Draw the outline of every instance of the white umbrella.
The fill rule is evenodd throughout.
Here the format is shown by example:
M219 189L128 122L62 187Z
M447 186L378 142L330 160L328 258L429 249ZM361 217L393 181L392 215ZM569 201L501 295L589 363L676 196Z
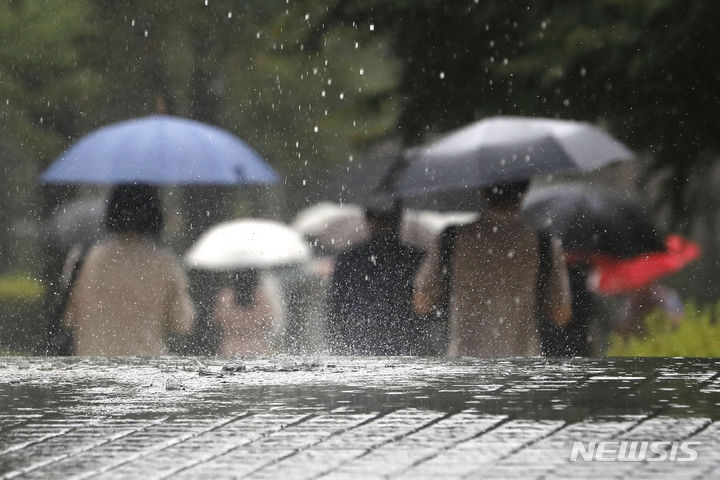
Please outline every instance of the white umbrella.
M330 202L320 202L301 211L291 225L319 249L331 253L336 253L364 240L370 235L365 220L364 209L358 205L352 204L338 204Z
M339 205L329 202L322 202L305 209L299 213L292 225L310 241L330 253L337 253L369 238L369 231L365 218L364 209L360 206L352 204ZM404 241L426 251L431 247L444 228L451 225L468 223L477 219L478 214L474 212L443 212L406 210L403 214L400 230L400 235Z
M427 252L433 247L438 237L444 229L452 225L462 225L474 222L478 219L479 214L475 212L441 212L426 210L409 210L404 213L400 232L401 236L406 242L419 248Z
M269 268L302 263L311 259L311 249L299 233L293 229L279 222L259 219L246 219L224 222L214 226L207 230L185 254L185 263L192 268L220 271L250 268Z

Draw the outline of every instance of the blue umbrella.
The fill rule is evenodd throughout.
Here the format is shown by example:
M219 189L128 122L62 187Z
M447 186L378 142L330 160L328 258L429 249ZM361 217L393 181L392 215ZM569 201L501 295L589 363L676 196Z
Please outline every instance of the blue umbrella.
M268 184L277 182L279 178L275 171L250 147L237 137L220 128L189 119L164 115L154 115L108 125L96 130L82 138L60 156L41 176L41 181L47 183L94 184L140 183L159 185L209 184L216 185L251 184Z

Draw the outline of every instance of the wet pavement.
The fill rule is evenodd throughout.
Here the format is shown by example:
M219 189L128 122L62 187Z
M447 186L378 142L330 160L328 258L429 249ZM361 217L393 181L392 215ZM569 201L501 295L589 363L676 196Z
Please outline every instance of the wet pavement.
M709 478L720 473L720 360L698 359L516 359L508 360L387 358L287 357L235 360L204 358L59 359L10 357L0 359L0 478L288 478L292 479L457 478Z

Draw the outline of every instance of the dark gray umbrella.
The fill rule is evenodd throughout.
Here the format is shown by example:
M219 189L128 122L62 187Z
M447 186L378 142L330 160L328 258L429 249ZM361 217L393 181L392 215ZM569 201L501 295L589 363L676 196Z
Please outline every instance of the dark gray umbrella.
M390 139L378 143L369 148L364 154L356 157L350 157L339 165L326 185L324 195L325 199L333 202L354 204L378 208L386 207L392 209L395 198L394 192L383 187L382 183L388 175L390 170L395 167L404 150L399 139Z
M651 222L638 204L620 197L609 191L595 188L582 184L561 184L532 189L523 201L523 213L529 222L539 229L548 231L560 238L566 251L590 254L606 254L618 257L632 257L645 253L665 250L665 243L663 237Z
M507 117L495 117L480 121L442 136L432 143L409 150L394 174L391 186L404 197L445 192L473 191L480 187L527 180L539 175L590 171L619 160L631 159L633 155L629 149L602 130L592 125L581 122L539 118Z
M103 221L106 208L105 198L91 197L83 197L66 204L60 205L55 213L48 221L46 225L48 239L62 250L66 250L75 245L88 246L100 240L106 233Z

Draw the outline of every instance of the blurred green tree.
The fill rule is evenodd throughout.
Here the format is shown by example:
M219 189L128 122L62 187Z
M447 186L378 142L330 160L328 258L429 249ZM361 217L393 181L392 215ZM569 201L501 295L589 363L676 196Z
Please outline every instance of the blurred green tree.
M666 170L665 195L660 199L671 205L675 221L681 225L703 201L706 176L720 148L717 82L720 77L720 66L713 56L720 45L720 34L714 26L720 6L713 2L602 0L590 2L510 0L506 2L429 0L423 1L335 0L315 25L318 30L327 31L334 25L373 25L375 31L385 35L402 66L395 93L402 101L399 123L407 143L419 143L431 133L444 131L491 114L537 115L600 122L640 153L652 155L653 172Z

